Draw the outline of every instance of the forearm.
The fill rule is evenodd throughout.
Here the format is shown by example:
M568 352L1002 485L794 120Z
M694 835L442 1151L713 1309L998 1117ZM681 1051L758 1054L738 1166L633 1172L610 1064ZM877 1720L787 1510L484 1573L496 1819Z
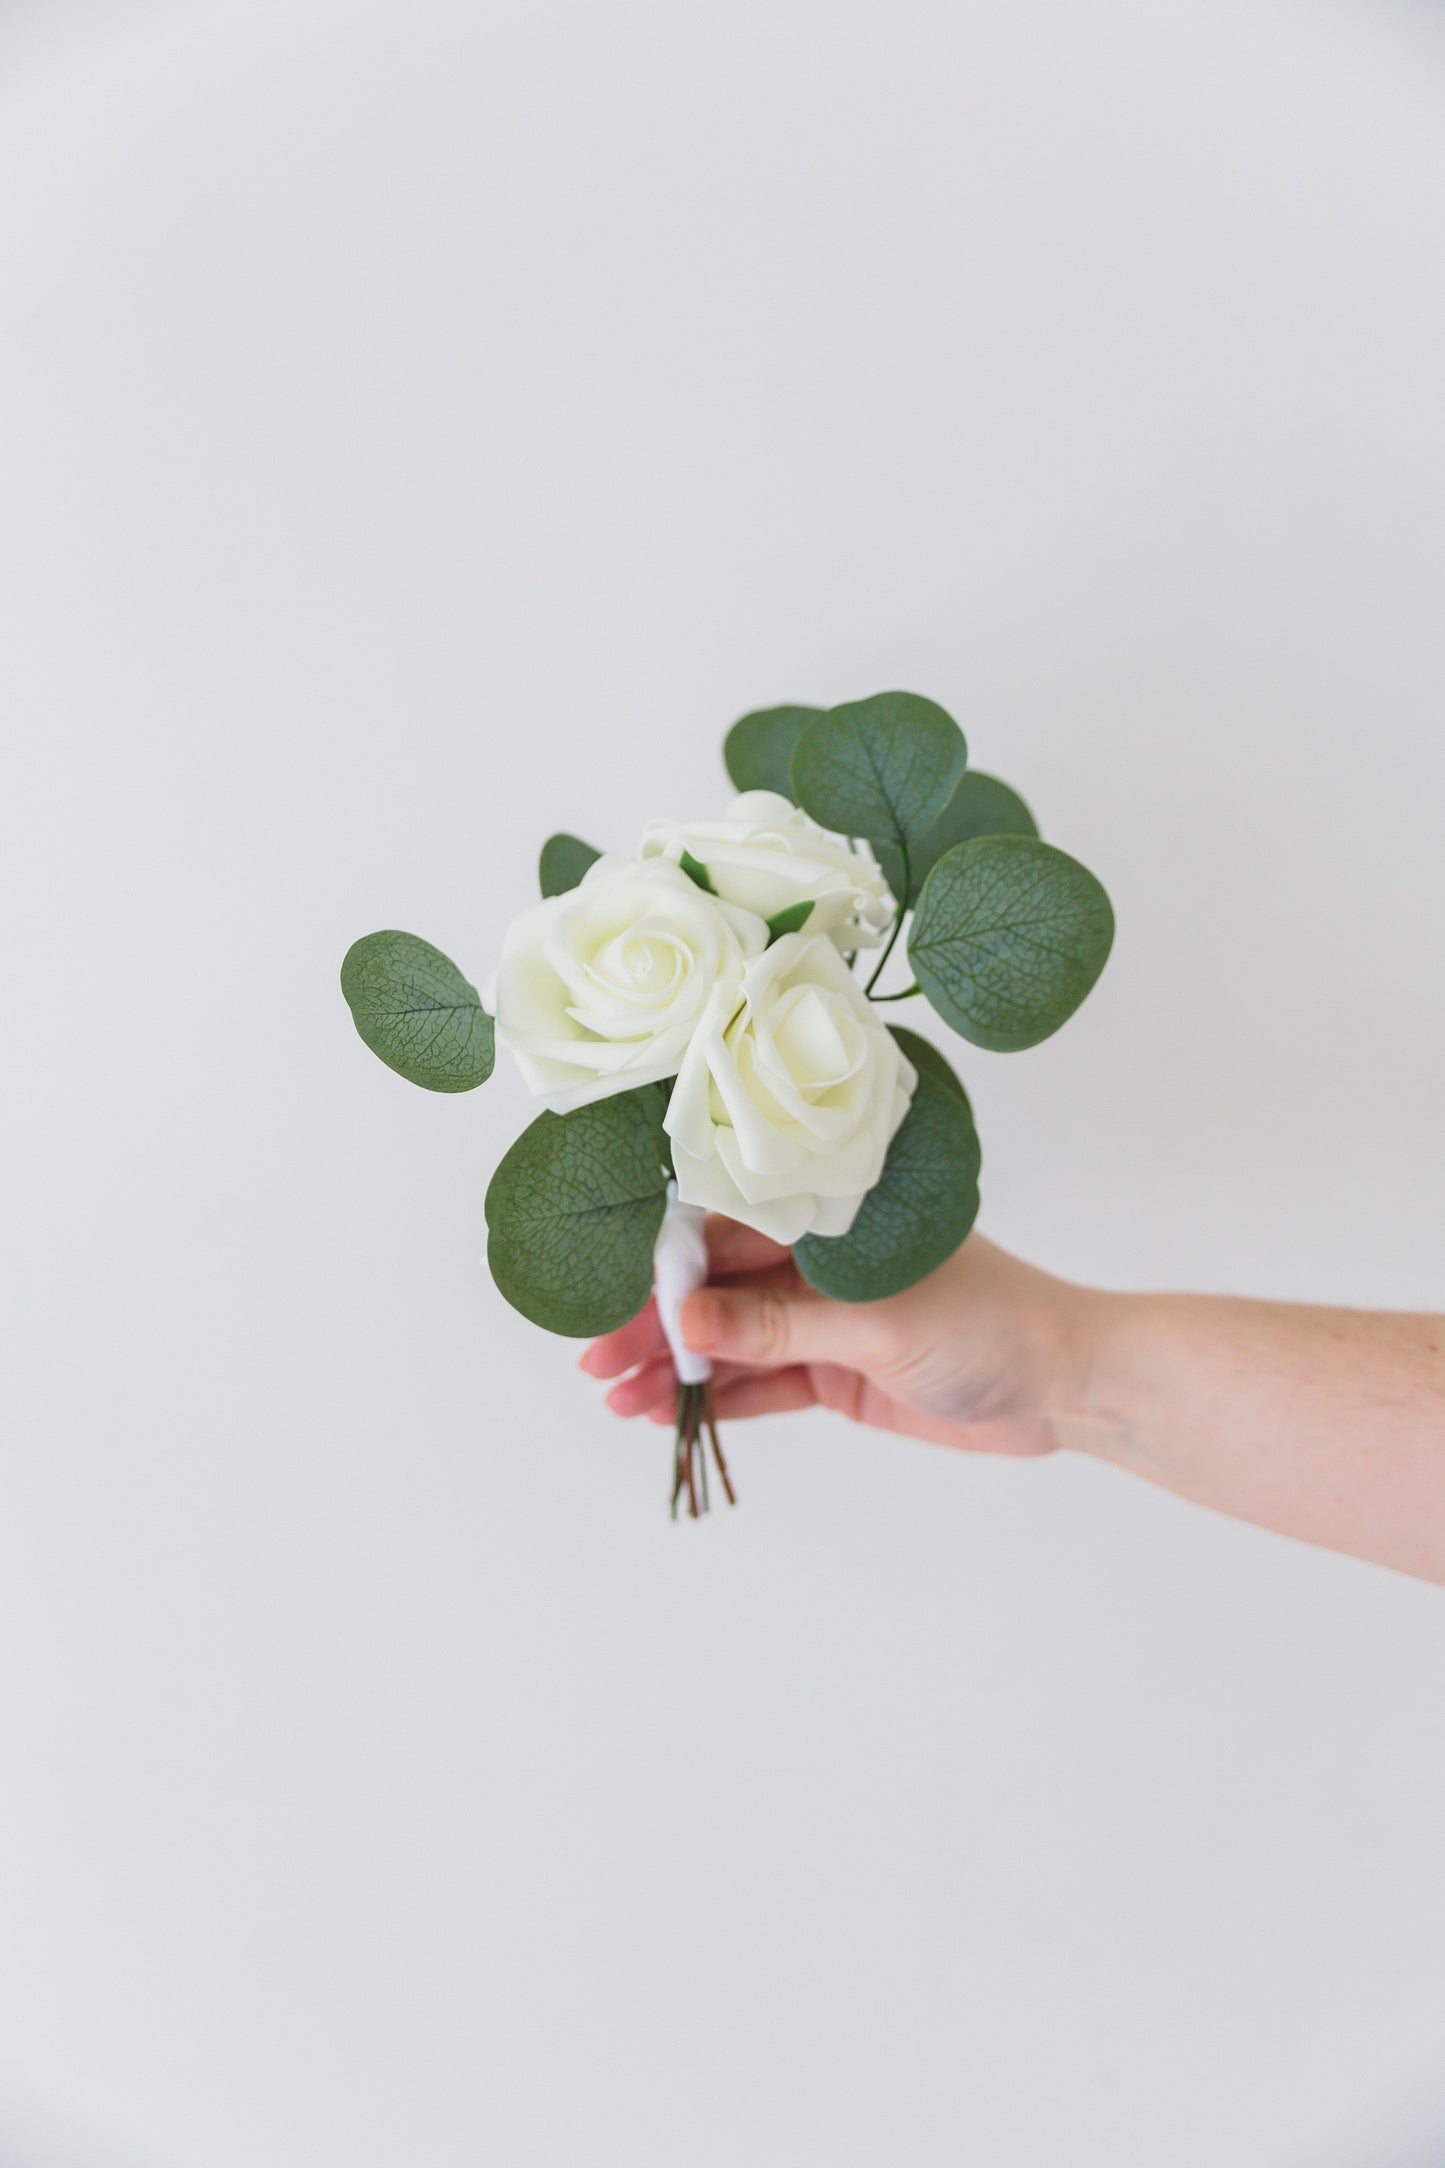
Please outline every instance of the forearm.
M1445 1319L1201 1297L1081 1295L1073 1381L1057 1422L1059 1439L1204 1505L1278 1531L1445 1584Z

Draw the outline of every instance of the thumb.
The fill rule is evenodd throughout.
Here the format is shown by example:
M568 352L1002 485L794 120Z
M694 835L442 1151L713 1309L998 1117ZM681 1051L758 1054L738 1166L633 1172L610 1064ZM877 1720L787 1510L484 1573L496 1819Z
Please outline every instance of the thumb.
M681 1310L683 1336L689 1349L744 1364L773 1368L795 1363L836 1362L857 1369L876 1359L879 1334L876 1308L870 1305L842 1305L807 1288L729 1286L700 1289L688 1297Z

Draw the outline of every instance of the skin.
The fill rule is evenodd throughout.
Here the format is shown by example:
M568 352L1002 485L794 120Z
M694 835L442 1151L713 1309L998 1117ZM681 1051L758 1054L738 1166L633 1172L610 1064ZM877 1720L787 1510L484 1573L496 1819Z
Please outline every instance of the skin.
M687 1344L713 1357L717 1415L727 1421L824 1405L866 1425L958 1449L1030 1457L1061 1449L1084 1452L1233 1517L1445 1585L1445 1318L1195 1296L1110 1294L1057 1280L975 1234L935 1274L881 1304L840 1305L805 1286L787 1250L728 1220L709 1221L710 1282L683 1307ZM593 1343L580 1360L585 1373L611 1382L606 1402L617 1414L672 1425L676 1381L652 1304L629 1324Z

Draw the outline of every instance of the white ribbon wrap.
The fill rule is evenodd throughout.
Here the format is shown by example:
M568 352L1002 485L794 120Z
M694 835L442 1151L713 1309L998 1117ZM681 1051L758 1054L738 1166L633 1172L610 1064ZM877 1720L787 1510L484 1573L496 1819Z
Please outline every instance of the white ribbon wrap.
M668 1183L666 1209L654 1251L654 1276L658 1314L680 1383L699 1384L712 1376L711 1361L684 1345L680 1325L680 1310L685 1297L706 1283L708 1264L703 1228L706 1215L703 1208L679 1202L675 1180Z

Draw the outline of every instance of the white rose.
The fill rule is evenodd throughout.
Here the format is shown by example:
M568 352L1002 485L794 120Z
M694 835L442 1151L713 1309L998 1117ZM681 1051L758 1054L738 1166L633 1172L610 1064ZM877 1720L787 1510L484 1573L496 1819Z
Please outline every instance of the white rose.
M512 1050L530 1088L558 1113L676 1073L689 1041L714 994L726 1008L737 1007L746 960L764 950L768 932L761 919L707 894L674 864L604 857L593 864L578 887L524 911L509 927L491 992L498 1041Z
M870 847L824 831L780 794L759 789L741 794L718 820L697 823L649 822L638 853L643 860L658 856L679 863L684 850L706 869L717 895L768 920L791 904L806 901L814 906L801 931L830 935L842 951L878 945L893 919L894 901Z
M739 1003L728 990L716 993L682 1063L666 1119L681 1199L730 1215L789 1246L809 1231L834 1237L847 1231L865 1194L878 1182L889 1143L906 1114L918 1078L828 939L797 933L783 937L746 966Z

